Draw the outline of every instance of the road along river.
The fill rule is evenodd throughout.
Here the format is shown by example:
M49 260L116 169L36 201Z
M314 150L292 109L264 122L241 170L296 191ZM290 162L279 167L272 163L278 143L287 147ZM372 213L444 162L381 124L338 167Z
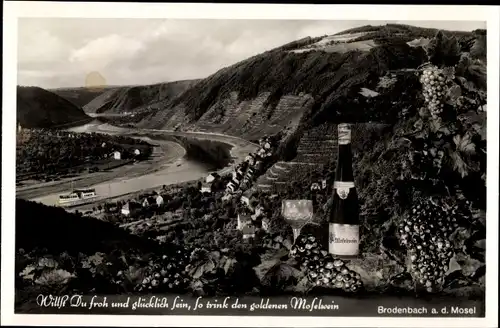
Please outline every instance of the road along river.
M131 174L120 175L104 182L99 182L97 177L92 184L92 176L73 182L73 188L95 188L97 193L101 197L96 201L101 201L105 198L112 198L150 188L160 187L164 185L176 184L199 179L207 175L212 169L207 164L185 159L186 152L180 145L167 140L161 140L160 136L170 135L205 140L211 140L226 143L232 146L230 153L236 163L242 161L249 152L253 152L258 149L258 145L239 138L217 134L193 132L181 132L165 130L157 130L135 129L115 127L107 124L98 124L92 123L84 126L68 129L75 132L94 132L124 135L131 135L137 138L141 138L158 145L166 151L163 155L157 153L156 156L165 156L158 167L153 170L146 171L142 174L135 172L132 168L128 168ZM48 205L56 205L61 191L60 183L58 187L43 186L20 192L24 194L22 198L33 200ZM218 171L223 174L231 170L234 163ZM63 188L67 193L71 188L71 183L67 182Z

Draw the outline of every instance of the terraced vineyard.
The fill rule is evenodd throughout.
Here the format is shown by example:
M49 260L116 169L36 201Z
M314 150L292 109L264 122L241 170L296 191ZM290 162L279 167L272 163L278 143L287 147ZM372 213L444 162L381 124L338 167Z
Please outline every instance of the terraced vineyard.
M313 100L311 96L306 94L281 96L276 104L272 104L270 100L271 92L266 92L260 93L256 98L249 100L238 101L238 92L232 92L224 100L216 102L209 109L195 124L189 124L185 114L184 108L180 107L174 113L164 114L160 121L167 119L169 123L163 128L172 129L181 126L181 129L186 130L205 132L217 132L242 137L250 140L259 138L265 135L271 135L281 131L285 131L285 135L293 132L297 127L304 113L312 106Z
M304 189L310 188L311 181L321 182L322 171L326 168L323 164L314 163L288 162L281 161L276 163L263 175L257 180L256 186L260 191L276 192L280 191L284 192L288 190L289 187L300 187Z
M316 128L307 131L301 139L297 150L298 156L293 160L297 162L316 163L321 163L321 164L336 160L338 144L336 134L337 125L325 123Z
M324 169L336 162L337 148L336 124L326 123L306 131L300 140L297 150L297 155L293 161L287 162L279 162L273 165L264 175L260 177L257 183L258 188L264 191L277 190L286 190L294 181L300 184L305 181L310 184L312 180L319 182L322 178Z

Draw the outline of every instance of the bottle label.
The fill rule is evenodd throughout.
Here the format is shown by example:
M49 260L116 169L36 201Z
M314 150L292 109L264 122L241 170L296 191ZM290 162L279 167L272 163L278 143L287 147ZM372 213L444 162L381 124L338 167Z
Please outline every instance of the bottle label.
M351 132L350 125L348 124L339 124L338 127L338 143L341 145L349 144L351 141Z
M347 198L351 188L354 188L354 182L339 181L335 181L334 184L334 189L336 190L337 194L341 199L345 199Z
M330 223L329 226L329 253L339 256L353 256L358 255L359 251L359 225L353 225Z

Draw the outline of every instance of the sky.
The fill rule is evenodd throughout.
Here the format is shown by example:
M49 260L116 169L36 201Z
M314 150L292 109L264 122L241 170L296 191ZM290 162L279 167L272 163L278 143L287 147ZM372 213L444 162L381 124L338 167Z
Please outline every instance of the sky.
M460 21L366 21L263 20L209 20L139 19L125 18L121 19L83 18L20 18L18 28L18 85L37 86L44 88L77 87L84 86L86 78L91 72L97 72L104 77L107 85L137 85L207 77L220 69L252 56L306 36L318 36L337 33L349 28L366 25L382 25L388 23L398 23L426 27L454 30L470 31L479 28L486 28L486 22Z

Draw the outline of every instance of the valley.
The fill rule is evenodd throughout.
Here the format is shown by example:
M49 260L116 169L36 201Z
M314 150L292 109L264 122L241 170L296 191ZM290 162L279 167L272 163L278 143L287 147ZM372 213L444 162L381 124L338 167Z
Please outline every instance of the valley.
M43 287L56 288L48 283L48 271L68 290L76 293L131 294L172 293L206 296L336 295L348 298L396 295L418 300L433 295L484 301L485 277L486 179L486 92L485 31L453 32L395 24L380 26L365 26L327 36L301 39L227 66L206 78L141 86L112 87L90 97L89 92L70 89L59 92L79 113L72 123L82 119L91 121L64 129L76 135L98 134L139 139L154 146L149 158L105 172L80 175L77 179L56 181L17 188L16 206L20 212L16 229L16 288L21 291L17 306ZM345 260L328 252L328 226L331 222L339 148L339 126L349 122L351 160L359 214L359 253L357 259ZM73 187L94 189L102 199L66 210L56 207L59 194ZM282 201L311 201L312 209L296 240ZM54 226L62 226L75 236L82 231L108 231L76 246L68 235L56 244ZM62 120L38 120L57 131ZM32 99L35 105L19 104L18 113L26 108L45 108ZM42 213L47 226L33 218ZM47 264L34 263L40 258L47 259Z

